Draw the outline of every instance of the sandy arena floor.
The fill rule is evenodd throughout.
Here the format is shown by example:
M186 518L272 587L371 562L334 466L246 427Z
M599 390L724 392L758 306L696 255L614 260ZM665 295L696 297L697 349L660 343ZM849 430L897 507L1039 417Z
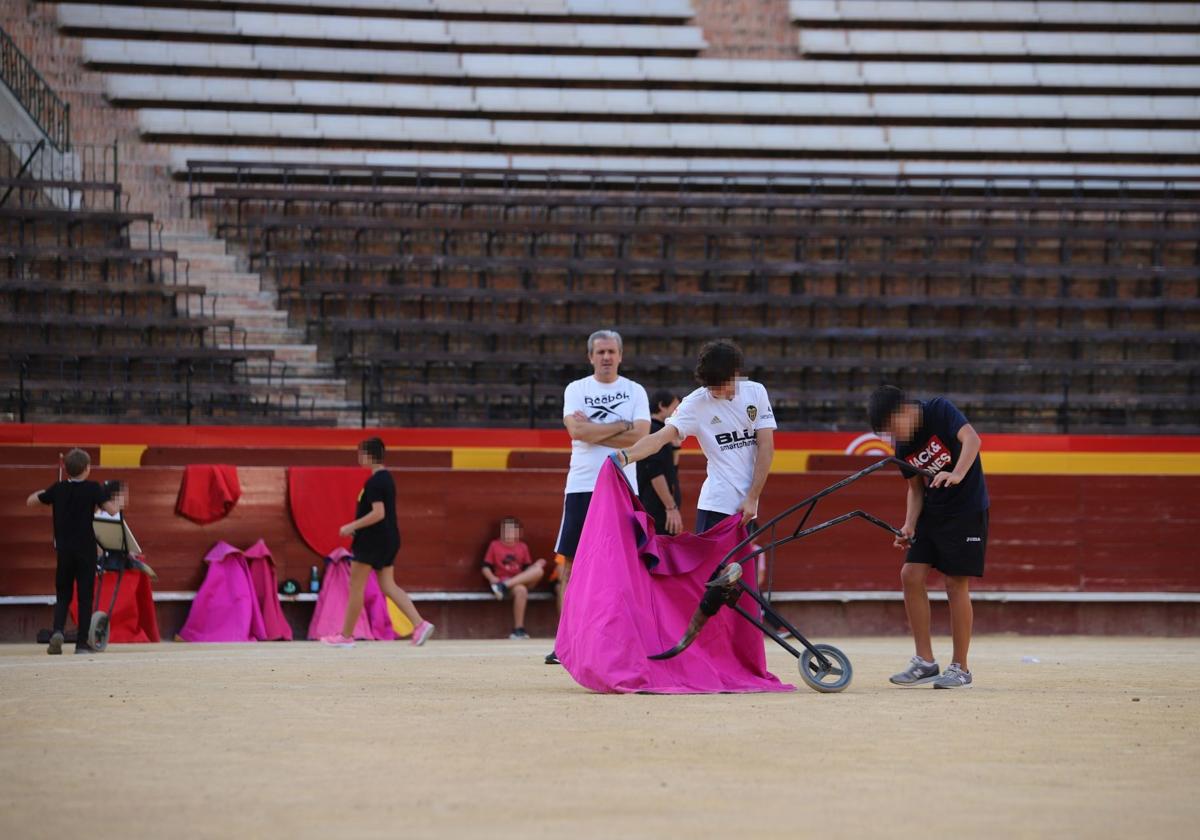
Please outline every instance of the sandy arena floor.
M16 838L471 837L627 837L742 836L1043 837L1184 836L1200 821L1200 645L1194 640L993 637L978 639L972 661L978 683L969 691L898 690L885 681L909 655L904 639L833 639L855 662L855 682L844 694L820 695L806 688L778 696L598 696L579 688L563 670L540 663L548 642L432 642L423 649L377 642L342 651L309 644L115 646L101 656L51 658L29 644L0 646L0 838ZM775 673L796 677L794 661L772 645Z

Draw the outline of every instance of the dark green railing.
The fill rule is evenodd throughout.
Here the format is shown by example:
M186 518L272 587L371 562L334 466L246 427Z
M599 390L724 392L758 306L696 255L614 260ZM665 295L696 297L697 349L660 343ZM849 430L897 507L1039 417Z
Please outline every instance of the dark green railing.
M58 96L21 51L6 31L0 28L0 77L13 95L41 129L55 149L63 153L70 149L70 106Z

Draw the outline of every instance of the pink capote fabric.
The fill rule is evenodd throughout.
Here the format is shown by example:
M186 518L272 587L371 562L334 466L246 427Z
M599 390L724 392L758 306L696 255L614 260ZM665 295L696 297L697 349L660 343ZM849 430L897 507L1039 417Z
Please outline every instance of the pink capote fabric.
M266 639L262 615L251 574L244 553L222 540L216 544L204 558L208 566L205 578L194 600L184 627L179 633L179 638L189 642L245 642Z
M560 662L579 684L596 692L681 694L694 693L793 691L767 671L762 633L728 608L712 617L689 649L669 661L651 661L647 656L671 648L683 634L703 592L705 582L724 555L746 536L738 518L732 516L702 535L659 536L615 464L606 461L598 479L573 565L554 646ZM740 604L752 612L759 606L746 594ZM743 580L755 581L753 562L747 564Z
M278 640L289 641L293 640L293 632L282 612L278 596L278 584L272 554L264 540L261 539L243 553L247 561L265 633L264 640Z
M341 634L349 595L350 565L353 554L342 548L336 548L328 555L317 602L308 631L308 639L317 640L323 636ZM364 593L364 607L354 628L354 638L368 640L394 640L398 638L388 613L386 599L373 573L368 578Z

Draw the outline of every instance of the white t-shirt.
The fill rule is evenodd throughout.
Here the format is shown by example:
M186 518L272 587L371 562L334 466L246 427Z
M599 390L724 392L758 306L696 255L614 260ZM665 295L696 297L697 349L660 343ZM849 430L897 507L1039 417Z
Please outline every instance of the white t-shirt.
M702 487L697 505L699 509L728 514L736 513L752 485L757 449L757 430L777 428L766 388L757 382L743 380L738 382L736 393L732 400L715 399L705 386L695 390L682 400L676 410L665 422L678 429L681 444L688 436L696 436L707 459L707 477Z
M565 390L563 417L571 416L575 411L583 411L593 422L608 423L620 420L633 422L650 419L648 397L643 387L620 375L615 382L607 384L599 382L593 375L571 382ZM590 493L594 490L599 471L607 457L615 451L612 447L573 440L570 464L565 493ZM636 464L631 464L623 470L637 492Z

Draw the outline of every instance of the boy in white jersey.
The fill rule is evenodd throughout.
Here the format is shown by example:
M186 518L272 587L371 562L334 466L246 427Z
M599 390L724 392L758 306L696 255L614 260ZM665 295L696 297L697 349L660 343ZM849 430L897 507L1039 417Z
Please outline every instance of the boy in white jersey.
M648 395L642 386L619 375L623 346L621 336L615 331L601 329L588 338L588 356L595 373L568 384L564 394L564 424L572 440L572 451L565 491L563 516L555 552L565 558L559 583L560 591L564 591L568 583L571 566L601 466L614 450L636 443L648 434L650 423ZM637 469L630 464L624 472L637 492ZM546 656L547 665L557 663L555 653Z
M740 514L744 525L756 519L760 497L767 478L774 452L773 432L777 426L766 389L760 384L740 377L744 361L739 347L727 339L706 344L701 350L695 375L701 386L685 398L661 430L620 451L618 458L624 464L631 464L656 452L664 445L681 443L690 435L696 436L707 459L707 475L698 500L696 532L700 534L730 515Z

